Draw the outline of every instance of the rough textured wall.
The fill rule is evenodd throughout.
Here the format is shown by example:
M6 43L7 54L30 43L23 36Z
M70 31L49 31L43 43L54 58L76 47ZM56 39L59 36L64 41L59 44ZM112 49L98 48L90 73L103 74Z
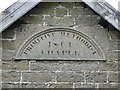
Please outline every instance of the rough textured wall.
M120 38L118 37L120 33L116 30L110 25L106 28L102 27L99 23L100 21L100 17L85 5L82 3L41 3L38 5L15 23L10 27L2 33L2 45L1 45L3 50L2 53L2 78L3 88L44 88L97 88L114 88L118 87L118 76L119 72L118 67L118 61L119 57L118 53L120 48L118 47L120 43L119 44ZM14 57L17 51L22 44L24 40L25 40L30 36L37 32L40 32L40 30L48 29L52 27L65 27L74 29L84 33L90 37L95 41L98 43L98 44L102 49L105 55L106 59L106 61L98 61L100 60L92 61L51 61L25 60L20 60L14 61Z

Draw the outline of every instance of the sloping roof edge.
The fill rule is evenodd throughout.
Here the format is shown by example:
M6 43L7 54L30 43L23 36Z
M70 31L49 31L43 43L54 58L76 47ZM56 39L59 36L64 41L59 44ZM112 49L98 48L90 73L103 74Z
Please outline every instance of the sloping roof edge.
M0 33L6 29L12 24L16 21L21 17L24 15L38 4L43 0L37 0L37 2L32 2L29 0L28 0L24 2L19 2L19 1L13 4L7 9L1 13L0 14ZM96 1L95 3L95 0L90 0L89 2L86 0L82 0L82 1L97 13L103 18L116 28L116 29L120 31L120 13L116 10L109 4L103 0L99 1L101 2Z
M29 0L25 0L25 2L19 2L21 1L16 2L13 4L11 6L1 13L0 14L0 33L6 29L12 24L16 21L21 17L24 15L33 8L39 3L43 0L37 0L37 2L32 2Z
M109 4L105 1L104 0L98 1L100 2L95 2L95 0L90 0L92 1L88 2L85 0L81 0L86 4L97 13L103 18L116 28L116 29L120 31L120 12L115 9Z

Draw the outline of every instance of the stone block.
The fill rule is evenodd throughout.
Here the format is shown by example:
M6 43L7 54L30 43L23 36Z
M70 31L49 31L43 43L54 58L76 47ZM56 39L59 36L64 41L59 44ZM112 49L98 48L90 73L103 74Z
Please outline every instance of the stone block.
M86 78L87 82L92 83L105 83L107 80L107 73L105 72L89 72L87 73L86 74Z
M62 62L57 65L61 68L62 71L74 71L78 72L83 71L97 71L99 66L100 65L96 62L86 61L70 61L66 62ZM89 66L89 67L88 68L88 66Z
M43 83L44 82L48 82L52 81L53 74L48 72L25 72L27 73L23 73L23 82L33 82L39 84Z
M52 15L53 17L54 13L54 8L49 7L51 8L47 7L43 7L39 8L35 8L30 11L30 13L29 11L27 15Z
M80 17L76 18L76 23L77 25L81 24L82 25L88 26L91 25L89 26L94 25L98 25L100 18L97 16L78 16Z
M67 2L69 3L64 2L60 2L60 4L62 7L69 8L73 8L75 4L75 2Z
M3 40L2 43L2 49L9 50L14 50L15 49L15 45L16 45L14 40L9 40L11 41L5 40Z
M109 83L118 83L119 76L119 72L110 72L108 78Z
M87 8L86 9L82 8L74 8L70 9L70 15L74 16L85 15L96 15L93 11Z
M9 72L4 70L3 72L2 70L2 82L6 83L15 82L20 82L21 73L17 72L15 72L9 71Z
M59 6L59 2L42 2L35 7L36 8L55 8Z
M59 17L56 16L52 17L46 17L45 21L48 26L63 26L66 27L64 26L68 27L69 26L73 26L74 24L74 18L71 16Z
M109 54L108 57L109 55L109 60L112 61L114 61L119 60L120 56L118 51L111 51L107 54Z
M103 88L107 89L108 87L108 90L110 89L113 90L118 90L118 84L116 83L113 84L109 83L107 84L99 84L99 87L97 88L102 88L99 90L103 90Z
M15 36L15 28L13 27L14 28L9 28L4 31L0 34L3 34L1 35L2 37L0 38L5 39L13 39Z
M111 61L109 62L100 62L99 65L98 70L103 71L118 71L119 67L118 69L118 62L114 62L113 60L113 62Z
M48 88L60 88L58 90L61 88L65 88L63 89L68 88L73 88L73 84L71 83L56 83L58 84L53 83L51 84L50 85L49 83Z
M52 71L50 72L55 71L59 71L60 70L59 63L54 61L50 62L52 61L41 61L37 62L31 62L30 67L30 68L33 72L34 70L39 71Z
M109 46L108 45L109 51L111 51L120 50L119 48L120 42L116 41L110 41Z
M95 88L95 85L93 84L85 84L75 83L75 86L73 87L78 88Z
M36 84L32 83L30 84L23 84L18 86L18 87L21 86L23 88L47 88L48 85L44 83L42 84Z
M13 60L14 56L14 51L12 50L2 50L2 60Z
M86 5L82 2L75 2L74 7L80 8L84 8L85 6Z
M113 30L108 32L109 34L109 38L114 41L114 40L119 41L120 41L120 34L117 30Z
M82 72L77 73L76 71L76 73L68 72L58 72L57 74L56 72L57 79L56 77L57 82L84 82L85 81L84 78L84 73Z
M43 24L43 16L25 16L21 18L22 21L27 24Z
M56 8L56 16L62 16L67 15L67 9L65 8Z
M29 61L25 60L21 61L2 61L2 69L5 70L28 70L29 68Z

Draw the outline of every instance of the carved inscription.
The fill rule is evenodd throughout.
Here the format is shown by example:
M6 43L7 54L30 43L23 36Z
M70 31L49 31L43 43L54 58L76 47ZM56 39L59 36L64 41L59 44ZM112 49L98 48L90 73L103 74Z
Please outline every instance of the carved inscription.
M25 59L48 59L53 60L51 59L62 60L90 60L99 59L103 59L103 57L102 53L95 43L84 35L84 34L70 30L56 29L58 30L49 30L46 32L40 33L36 35L27 42L26 43L19 52L17 56L17 57Z

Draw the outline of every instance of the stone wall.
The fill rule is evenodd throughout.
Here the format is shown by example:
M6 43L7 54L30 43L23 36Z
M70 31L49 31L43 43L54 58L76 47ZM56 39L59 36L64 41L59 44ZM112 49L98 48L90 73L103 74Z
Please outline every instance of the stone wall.
M67 3L63 2L59 3L48 3L42 2L29 12L21 18L6 30L2 33L1 41L2 43L0 46L2 46L2 87L5 88L118 88L119 86L119 77L118 79L119 72L118 68L119 68L119 55L120 48L118 47L120 44L120 38L118 37L120 34L117 30L110 25L106 28L103 27L99 24L101 17L98 15L83 3L75 3L71 2ZM77 30L84 33L95 41L102 49L106 59L105 61L96 60L96 61L62 61L58 60L60 61L32 60L15 60L14 58L19 48L27 38L36 33L46 29L52 28L55 27L64 27L72 29Z

